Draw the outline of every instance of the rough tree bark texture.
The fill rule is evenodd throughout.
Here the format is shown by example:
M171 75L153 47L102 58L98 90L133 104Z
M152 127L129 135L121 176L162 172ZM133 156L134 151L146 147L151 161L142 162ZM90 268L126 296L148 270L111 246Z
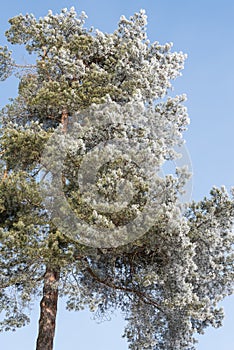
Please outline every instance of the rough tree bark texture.
M57 314L58 294L58 284L60 276L60 269L47 266L44 278L43 297L40 304L40 310L39 329L36 347L36 350L53 350L53 345L55 333L56 319ZM62 128L63 132L66 133L68 124L68 113L65 107L62 112L62 116L61 120ZM62 181L65 181L63 174L62 175Z
M51 268L47 267L44 278L43 296L40 304L40 308L39 331L37 340L36 350L53 350L53 344L55 333L55 328L57 311L58 293L59 269Z
M62 114L61 122L62 126L62 129L65 134L67 132L68 122L68 114L67 109L63 109Z

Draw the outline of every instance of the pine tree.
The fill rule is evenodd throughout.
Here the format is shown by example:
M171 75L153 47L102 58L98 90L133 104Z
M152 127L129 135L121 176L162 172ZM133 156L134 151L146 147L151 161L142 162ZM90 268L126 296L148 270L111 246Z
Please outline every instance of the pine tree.
M189 122L187 112L184 106L185 96L168 97L172 79L180 75L186 55L171 52L171 44L161 45L157 42L150 44L146 36L146 17L143 10L128 19L122 16L116 31L112 35L84 28L85 13L78 17L72 8L55 15L50 11L47 16L38 20L31 14L17 16L9 20L11 27L5 34L10 43L24 45L27 51L35 57L35 64L22 66L15 63L8 48L0 47L0 74L2 81L16 71L19 78L18 96L1 111L1 153L0 214L1 254L0 258L1 276L0 292L2 317L1 330L11 330L29 323L27 311L33 301L41 298L41 312L36 350L52 350L57 310L58 297L66 297L68 310L78 310L88 306L101 317L110 309L118 307L125 313L128 324L125 333L131 349L194 349L194 332L202 333L208 325L221 326L223 312L216 306L222 298L233 292L233 201L224 188L211 190L210 197L196 203L181 205L180 197L189 176L184 168L178 168L174 175L158 176L165 161L176 159L175 147L183 144L183 134Z

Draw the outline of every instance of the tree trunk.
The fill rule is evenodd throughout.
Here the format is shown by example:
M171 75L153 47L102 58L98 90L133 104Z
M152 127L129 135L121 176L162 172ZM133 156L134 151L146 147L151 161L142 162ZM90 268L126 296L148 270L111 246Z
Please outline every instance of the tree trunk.
M59 269L51 268L47 266L44 278L43 296L40 305L40 311L39 330L36 347L36 350L53 350L53 344L55 333L55 328L57 311L58 295L58 285L60 274Z
M62 114L61 122L62 126L62 129L65 134L67 132L68 122L68 114L67 109L63 109Z
M55 333L56 319L57 314L58 294L58 284L60 276L60 269L55 267L51 267L47 264L46 271L44 277L43 297L40 303L40 310L39 329L37 341L36 346L36 350L53 350L53 345ZM68 124L68 111L64 108L62 112L62 116L61 120L62 128L63 132L66 133Z

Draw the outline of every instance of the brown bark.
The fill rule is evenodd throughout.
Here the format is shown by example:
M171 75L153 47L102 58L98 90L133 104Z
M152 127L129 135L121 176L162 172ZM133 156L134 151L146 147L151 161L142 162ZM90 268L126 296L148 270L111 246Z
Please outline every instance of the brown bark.
M68 120L68 113L66 109L63 109L62 114L61 122L62 126L62 129L65 134L67 132Z
M55 333L55 328L57 311L58 295L58 284L60 275L59 270L55 268L51 268L47 266L44 278L43 296L40 305L39 333L38 334L37 342L36 346L36 350L53 350L53 345Z
M8 170L6 169L5 168L3 176L3 180L5 180L8 176Z

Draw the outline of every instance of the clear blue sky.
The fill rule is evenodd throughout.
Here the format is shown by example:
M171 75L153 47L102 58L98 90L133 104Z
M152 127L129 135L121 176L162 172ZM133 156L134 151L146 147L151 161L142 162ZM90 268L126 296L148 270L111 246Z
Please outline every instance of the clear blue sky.
M191 121L190 129L186 134L187 144L193 164L193 199L198 200L208 193L213 184L219 186L224 184L229 188L234 184L234 160L233 156L234 144L234 8L234 0L199 0L195 1L181 0L120 0L116 1L98 0L63 1L59 0L36 1L28 0L7 0L1 4L0 45L5 43L3 33L8 27L7 19L21 13L31 12L38 16L44 16L50 8L55 12L59 12L61 8L75 6L77 11L84 10L88 16L88 24L98 28L103 31L110 32L115 29L119 18L122 14L128 16L142 8L146 9L148 16L148 35L151 41L157 40L163 43L173 41L175 50L187 52L188 58L183 75L174 85L176 93L186 93L188 97L187 104ZM63 303L60 303L55 346L55 350L127 350L127 343L120 338L124 326L124 322L120 315L114 315L111 321L97 324L91 319L92 315L87 312L71 313L65 311ZM227 299L222 303L225 309L226 315L223 328L216 330L208 330L205 335L199 338L198 350L233 350L234 342L234 296ZM5 350L31 350L35 348L35 341L37 329L38 304L32 312L32 321L31 325L14 333L0 334L0 349ZM16 94L15 81L11 79L6 83L1 83L0 105L7 103L7 98ZM19 51L19 59L23 61L25 57Z

